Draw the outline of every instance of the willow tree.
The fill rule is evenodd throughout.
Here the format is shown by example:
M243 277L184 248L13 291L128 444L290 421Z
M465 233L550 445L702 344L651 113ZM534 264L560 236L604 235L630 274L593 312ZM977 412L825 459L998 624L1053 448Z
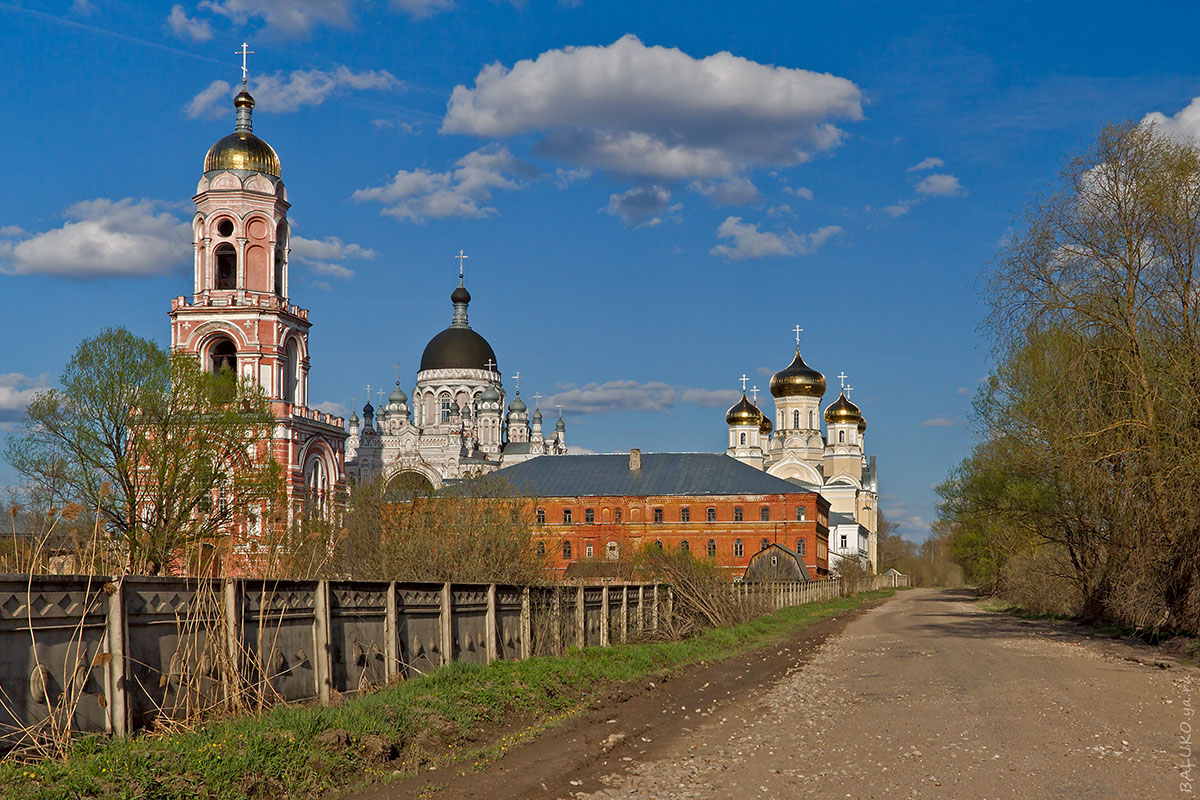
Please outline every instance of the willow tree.
M216 545L232 531L267 524L259 515L278 501L282 488L281 469L266 455L273 422L269 401L257 384L238 380L236 375L204 373L194 357L169 352L118 327L82 342L68 363L57 388L39 394L29 406L23 432L10 439L6 455L16 471L38 487L49 487L48 502L84 508L98 517L107 559L102 567L146 574L198 568L203 545Z

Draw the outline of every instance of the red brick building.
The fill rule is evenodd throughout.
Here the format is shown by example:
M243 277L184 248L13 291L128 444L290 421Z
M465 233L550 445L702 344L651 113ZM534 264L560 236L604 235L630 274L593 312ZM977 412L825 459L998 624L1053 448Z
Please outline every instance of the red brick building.
M635 450L628 455L573 455L536 458L494 473L514 490L535 497L536 536L560 578L572 563L590 559L618 559L646 545L659 545L669 550L685 549L700 557L711 558L732 577L741 577L754 554L774 543L798 553L813 577L827 576L829 503L813 488L778 478L722 454L694 453L642 454Z

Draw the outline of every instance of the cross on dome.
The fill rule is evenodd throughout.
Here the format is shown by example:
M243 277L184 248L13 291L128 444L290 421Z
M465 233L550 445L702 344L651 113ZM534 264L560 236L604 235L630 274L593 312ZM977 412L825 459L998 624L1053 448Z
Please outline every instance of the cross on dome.
M800 334L805 330L797 324L792 331L795 333L797 349L799 349L800 339Z
M750 379L744 373L739 379L742 385L743 395L746 391L746 386Z
M243 42L241 50L235 52L235 54L240 54L242 57L242 82L244 86L246 86L248 73L247 64L247 54L254 54L254 51L248 51L248 43Z
M396 373L396 377L397 385L399 384L400 380L401 363L398 360L395 365Z
M540 393L536 393L532 396L535 401L535 411L538 408L540 399L543 397Z
M753 386L751 390L751 394L754 402L757 406L757 397L758 391L757 386Z
M517 394L519 395L519 383L521 375L519 371L512 377L515 383L515 389Z
M843 390L848 400L854 387L850 386L844 386Z
M848 376L843 372L836 376L839 378L842 390L846 392L846 380Z
M490 358L485 362L485 366L487 369L487 371L491 372L495 371L495 367L496 365L494 359Z
M460 285L463 285L464 267L464 261L469 258L461 248L459 254L455 257L459 263L459 269Z
M556 404L556 408L558 409L559 418L561 421L562 417L562 411L565 405L561 404Z

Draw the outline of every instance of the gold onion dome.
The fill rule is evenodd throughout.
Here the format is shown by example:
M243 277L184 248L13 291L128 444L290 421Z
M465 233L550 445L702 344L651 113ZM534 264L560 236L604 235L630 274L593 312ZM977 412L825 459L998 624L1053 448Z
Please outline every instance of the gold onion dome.
M772 376L770 383L770 393L777 398L796 396L808 396L820 398L824 395L826 388L826 379L821 373L808 366L802 358L797 347L796 355L789 366Z
M251 114L254 103L252 96L244 89L233 99L237 117L235 132L220 139L209 150L205 158L204 173L226 170L242 170L262 173L281 179L281 166L279 158L271 146L252 133Z
M855 424L860 426L860 430L865 430L865 421L858 406L849 401L843 392L835 402L825 409L824 418L827 423L836 424L840 423Z
M769 436L773 430L773 424L768 416L760 411L761 416L760 427L760 433L764 436Z
M726 417L727 424L732 425L760 425L760 419L763 415L748 399L744 392L741 400L728 410Z

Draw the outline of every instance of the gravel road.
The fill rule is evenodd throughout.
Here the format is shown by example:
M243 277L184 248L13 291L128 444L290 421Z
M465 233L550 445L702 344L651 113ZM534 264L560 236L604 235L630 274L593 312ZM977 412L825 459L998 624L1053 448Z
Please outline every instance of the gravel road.
M1181 665L1145 663L1145 650L1089 639L1073 626L1027 621L980 611L959 591L911 590L867 614L825 643L811 660L735 704L713 702L705 708L685 709L687 724L652 761L629 760L598 778L602 789L573 795L590 800L625 798L902 798L1159 799L1191 797L1181 789L1180 723L1200 725L1200 719L1184 715L1200 703L1200 671Z

